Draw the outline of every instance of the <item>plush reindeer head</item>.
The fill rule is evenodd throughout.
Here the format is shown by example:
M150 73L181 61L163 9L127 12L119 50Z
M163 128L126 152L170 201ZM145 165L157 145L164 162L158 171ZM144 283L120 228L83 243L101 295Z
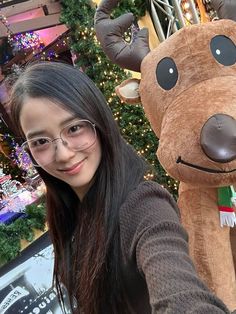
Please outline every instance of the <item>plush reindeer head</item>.
M208 186L220 186L229 185L236 181L236 41L236 23L229 20L222 20L199 25L194 25L181 29L150 52L148 46L148 34L146 29L138 32L131 43L125 42L122 36L134 19L132 14L127 14L111 21L109 16L112 10L117 4L118 0L102 1L95 16L95 26L97 37L108 56L112 61L124 68L137 71L141 70L141 78L140 83L137 79L124 81L116 90L124 101L132 103L141 100L144 109L153 129L159 140L158 157L162 165L171 176L186 183Z

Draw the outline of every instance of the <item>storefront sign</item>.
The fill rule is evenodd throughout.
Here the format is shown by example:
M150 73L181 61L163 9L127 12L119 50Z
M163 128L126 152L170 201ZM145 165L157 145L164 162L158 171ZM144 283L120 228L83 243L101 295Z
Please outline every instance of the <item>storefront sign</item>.
M56 288L52 286L53 276L53 266L54 260L52 244L50 242L47 234L45 234L24 250L20 256L0 269L0 314L61 314L63 313L58 300ZM65 301L65 306L66 314L72 314L72 312L68 301L68 297L65 289L63 289L63 294Z

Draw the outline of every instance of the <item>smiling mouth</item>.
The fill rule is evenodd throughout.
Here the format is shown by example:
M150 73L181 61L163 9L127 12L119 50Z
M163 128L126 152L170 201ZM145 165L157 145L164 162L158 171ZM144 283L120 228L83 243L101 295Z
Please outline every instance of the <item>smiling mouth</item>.
M59 171L64 172L68 172L72 171L82 164L83 162L86 158L85 158L82 160L70 167L62 169L58 169Z
M210 173L231 173L235 171L236 171L236 169L228 170L229 171L225 170L217 170L209 168L202 167L194 164L189 163L181 159L181 156L179 156L176 161L176 163L180 163L192 168L198 169L198 170Z

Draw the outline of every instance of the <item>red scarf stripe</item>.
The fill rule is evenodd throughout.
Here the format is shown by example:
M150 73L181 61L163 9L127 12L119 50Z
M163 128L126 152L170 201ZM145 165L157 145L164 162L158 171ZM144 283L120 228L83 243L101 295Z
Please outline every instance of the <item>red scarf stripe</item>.
M234 209L231 207L223 206L219 206L219 211L226 212L234 212Z

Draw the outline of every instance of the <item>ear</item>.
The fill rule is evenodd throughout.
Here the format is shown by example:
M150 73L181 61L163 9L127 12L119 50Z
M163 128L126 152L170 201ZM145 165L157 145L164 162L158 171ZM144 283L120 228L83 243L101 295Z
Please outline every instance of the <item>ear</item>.
M140 80L136 78L132 78L124 81L119 85L115 88L116 93L121 100L128 104L136 104L141 102L139 92L139 86Z

